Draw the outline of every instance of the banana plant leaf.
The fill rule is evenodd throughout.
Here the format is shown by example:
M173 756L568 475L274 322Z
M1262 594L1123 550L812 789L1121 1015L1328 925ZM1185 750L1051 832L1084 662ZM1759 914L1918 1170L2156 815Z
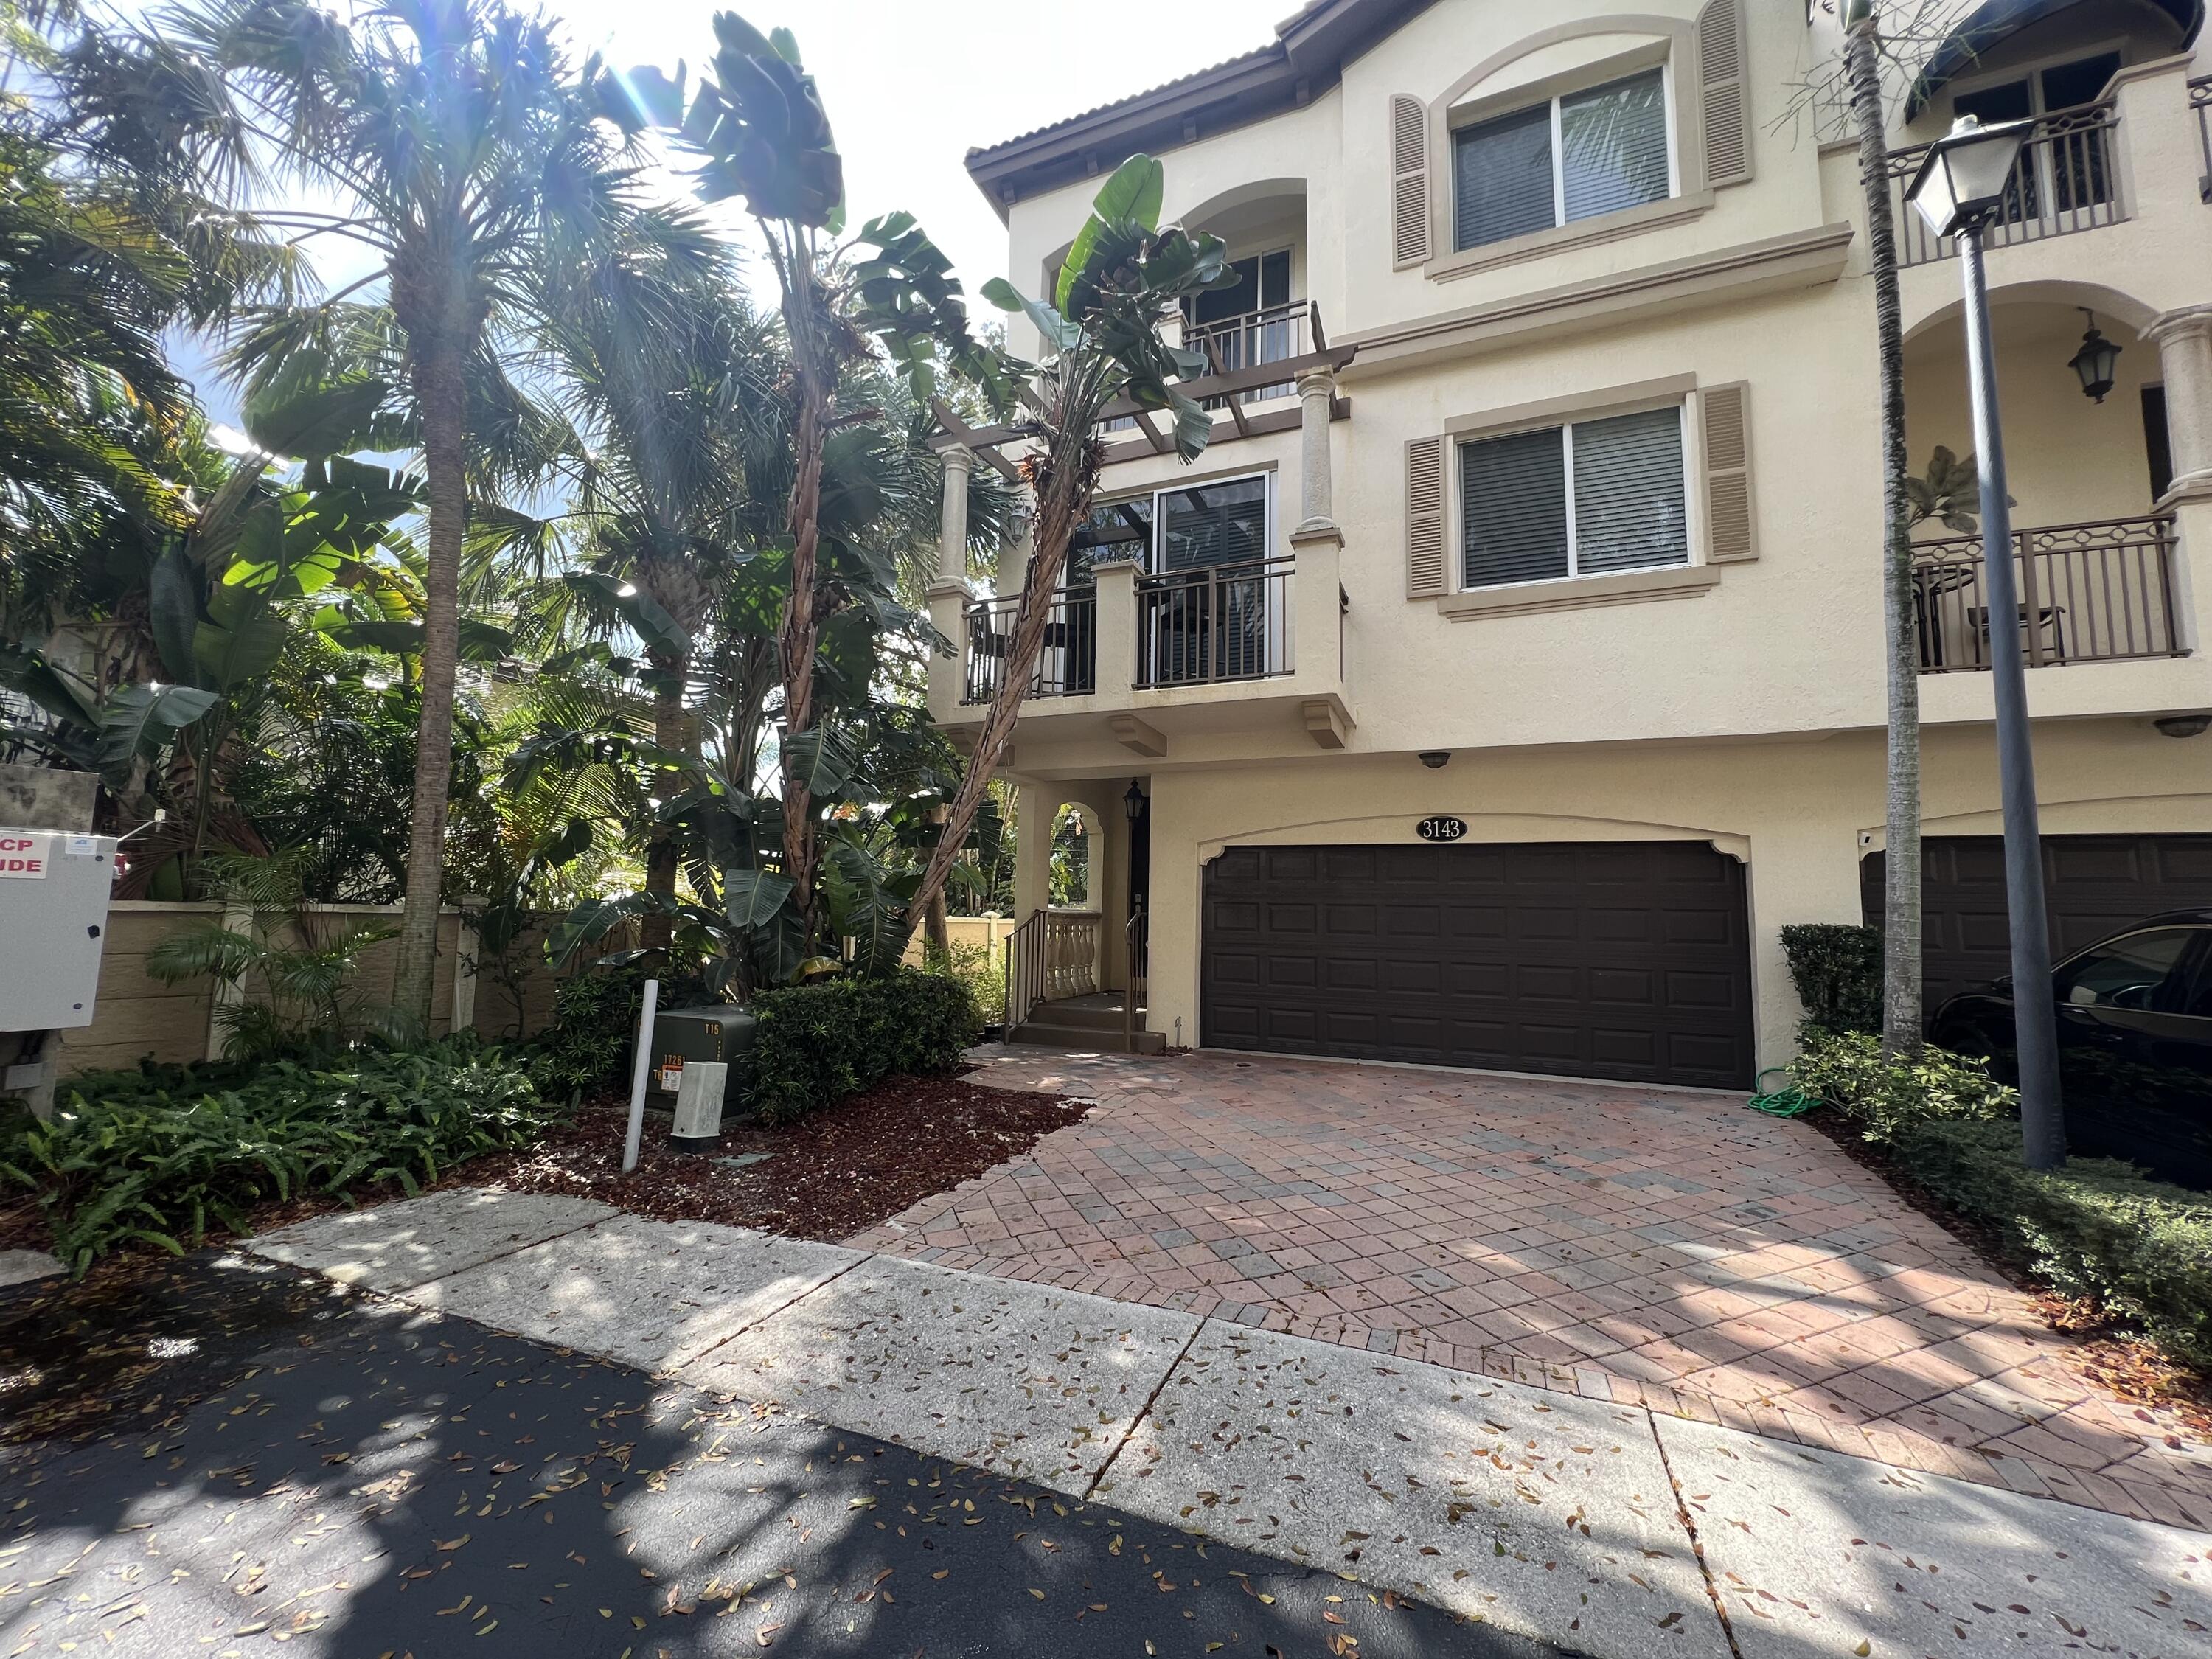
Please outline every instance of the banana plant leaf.
M118 690L98 711L96 764L109 784L118 786L128 777L135 760L152 754L175 732L191 726L222 702L218 693L183 685L137 685Z

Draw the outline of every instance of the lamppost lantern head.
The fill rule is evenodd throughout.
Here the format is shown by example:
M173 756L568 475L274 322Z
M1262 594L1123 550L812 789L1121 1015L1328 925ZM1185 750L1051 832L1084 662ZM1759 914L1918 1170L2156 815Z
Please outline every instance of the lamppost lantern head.
M1139 820L1145 813L1146 799L1139 781L1133 778L1123 797L1123 805L1127 819L1133 823Z
M2033 120L2005 122L1985 127L1972 115L1960 116L1950 132L1930 144L1907 189L1905 197L1938 237L1954 234L1963 229L1980 229L2002 215L2011 178Z
M2081 344L2068 364L2077 373L2084 394L2100 404L2115 385L2116 366L2121 348L2104 337L2095 325L2094 313L2084 311L2090 322Z

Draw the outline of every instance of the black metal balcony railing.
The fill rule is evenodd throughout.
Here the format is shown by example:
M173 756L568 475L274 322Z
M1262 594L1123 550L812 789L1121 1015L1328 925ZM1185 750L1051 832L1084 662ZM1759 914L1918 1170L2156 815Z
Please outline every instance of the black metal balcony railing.
M2128 217L2118 193L2118 112L2114 101L2106 100L2036 117L2010 181L2002 216L1984 234L1984 246L1998 247L2055 237L2121 222ZM1911 267L1955 256L1955 239L1936 236L1905 200L1906 189L1930 146L1922 145L1890 152L1889 163L1891 208L1897 228L1900 264Z
M1217 374L1289 360L1311 350L1310 302L1302 299L1206 323L1185 325L1184 346L1206 355ZM1241 402L1249 403L1291 395L1295 386L1289 380L1249 389L1236 395ZM1206 408L1224 407L1226 398L1205 399Z
M1202 567L1139 578L1137 586L1138 687L1156 687L1258 678L1291 672L1289 612L1293 559L1279 557L1231 565Z
M2200 200L2212 205L2212 75L2187 82L2189 102L2197 126L2203 168L2199 179Z
M2176 526L2170 517L2146 517L2021 530L2014 534L2018 611L2014 624L2029 667L2186 655L2176 626L2171 576ZM1922 543L1915 546L1914 597L1921 670L1928 673L1982 671L1991 667L1992 629L1979 537L1967 536Z
M1032 696L1079 696L1094 692L1097 684L1097 595L1093 587L1056 593L1045 624L1044 644L1027 694ZM1019 599L1015 596L971 603L967 611L967 660L963 702L969 705L990 702L1002 684Z

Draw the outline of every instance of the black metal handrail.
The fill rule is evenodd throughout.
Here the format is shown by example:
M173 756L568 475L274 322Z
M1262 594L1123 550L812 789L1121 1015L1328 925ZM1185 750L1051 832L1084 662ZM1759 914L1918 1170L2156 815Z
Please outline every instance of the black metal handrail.
M2171 517L2150 516L2020 530L2013 535L2019 611L2014 624L2027 665L2033 667L2186 655L2174 614L2172 577L2176 521ZM1912 577L1921 671L1925 673L1985 671L1999 632L1991 623L1980 538L1969 535L1916 544Z
M1008 936L1004 969L1006 1030L1009 1035L1044 1002L1090 994L1097 989L1096 963L1101 918L1097 913L1047 910L1036 911Z
M1045 625L1043 646L1027 693L1031 696L1085 696L1097 690L1097 597L1095 588L1085 587L1056 592ZM1019 595L973 602L967 608L967 657L963 704L973 705L991 702L1002 683L1019 605Z
M1291 672L1290 599L1294 560L1283 556L1232 564L1198 567L1140 578L1137 583L1139 663L1136 684L1142 688L1267 678Z
M1983 237L1986 246L1998 247L2078 232L2121 222L2128 216L2119 195L2118 113L2115 100L2107 99L2035 117L2008 188L2004 210ZM1955 256L1955 239L1936 236L1905 199L1906 189L1932 145L1923 144L1891 151L1888 163L1891 208L1897 227L1900 264L1910 267Z
M2200 141L2200 150L2204 169L2199 179L2200 200L2212 205L2212 75L2189 81L2186 85L2189 106L2196 118Z
M1183 336L1183 345L1206 356L1215 374L1297 358L1313 349L1313 302L1302 299L1204 323L1186 323ZM1295 387L1288 381L1249 389L1236 394L1240 402L1249 403L1291 395ZM1225 397L1203 400L1208 408L1225 405Z

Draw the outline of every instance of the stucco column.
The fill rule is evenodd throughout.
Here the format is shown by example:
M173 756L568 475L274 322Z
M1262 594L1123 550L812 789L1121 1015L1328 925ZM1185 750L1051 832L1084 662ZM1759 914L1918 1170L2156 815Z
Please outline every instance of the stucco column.
M2197 305L2166 313L2154 321L2145 333L2157 345L2164 384L2166 421L2174 476L2167 495L2212 499L2212 305Z
M1026 578L1033 542L1035 519L1033 512L1024 507L1018 515L1012 533L999 551L994 590L999 597L1016 597L1022 592Z
M1049 872L1053 820L1058 803L1057 792L1042 784L1021 782L1016 787L1016 823L1015 919L1018 924L1025 922L1035 914L1049 907Z
M1134 684L1139 648L1136 584L1140 572L1134 562L1114 561L1094 567L1096 590L1096 687L1103 694L1126 694Z
M967 640L966 609L971 597L967 580L968 485L975 459L972 451L957 445L943 452L944 481L941 505L939 560L936 576L926 592L932 625L955 645L951 653L933 653L928 668L928 699L933 718L940 723L954 717L960 706L965 682Z
M1334 518L1330 429L1335 392L1334 374L1326 367L1316 367L1300 374L1296 384L1301 404L1301 520L1291 533L1292 541L1314 537L1341 538Z
M2172 575L2177 628L2183 645L2202 651L2212 635L2212 305L2197 305L2166 313L2154 321L2144 335L2158 346L2173 477L2159 506L2175 516L2179 546Z
M963 446L954 446L942 452L944 476L941 510L939 580L949 582L964 582L967 572L968 512L969 484L975 460L974 453Z

